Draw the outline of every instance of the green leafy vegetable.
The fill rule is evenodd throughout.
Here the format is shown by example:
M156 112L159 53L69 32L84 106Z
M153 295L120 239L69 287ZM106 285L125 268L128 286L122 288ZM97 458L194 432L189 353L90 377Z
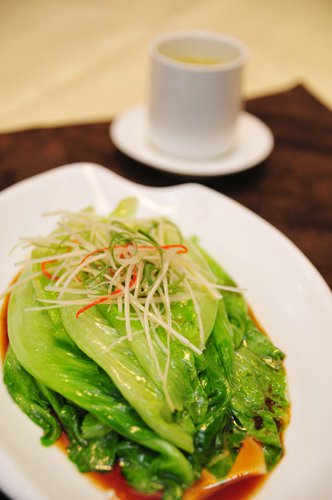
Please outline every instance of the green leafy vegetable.
M263 446L267 468L272 469L283 454L280 432L287 426L289 405L283 361L284 356L260 330L252 319L243 295L231 278L194 240L186 241L174 223L163 218L135 219L136 200L124 199L110 216L100 217L91 208L79 213L61 212L57 228L49 236L31 239L32 252L18 283L12 287L8 313L9 348L4 366L4 380L13 399L30 418L43 429L42 444L52 445L64 431L68 437L68 455L81 471L110 471L117 462L129 484L147 494L162 490L165 499L180 499L185 488L199 478L203 468L207 468L218 478L224 477L230 470L246 437L251 436Z
M47 399L44 395L38 383L18 362L11 348L9 348L6 355L4 375L4 380L9 392L14 400L20 407L31 419L34 422L41 427L44 431L41 441L44 446L49 446L55 443L61 434L61 427L59 422L52 413L50 405Z

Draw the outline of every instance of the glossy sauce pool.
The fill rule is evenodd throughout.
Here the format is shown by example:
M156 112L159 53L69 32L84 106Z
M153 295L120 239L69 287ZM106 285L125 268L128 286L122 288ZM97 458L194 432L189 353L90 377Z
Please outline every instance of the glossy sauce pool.
M96 472L84 474L100 489L107 490L111 490L115 492L118 499L123 500L161 500L163 494L159 493L151 495L141 494L128 486L120 471L120 467L116 466L113 471L106 473L98 473ZM221 491L209 496L209 500L243 500L251 498L263 484L267 476L265 475L245 479L226 487ZM3 362L9 345L7 322L7 317L9 296L6 296L3 302L0 313L0 354ZM67 436L63 434L61 438L58 440L57 444L64 452L68 443ZM198 485L195 492L196 498L200 498L200 493L201 489Z

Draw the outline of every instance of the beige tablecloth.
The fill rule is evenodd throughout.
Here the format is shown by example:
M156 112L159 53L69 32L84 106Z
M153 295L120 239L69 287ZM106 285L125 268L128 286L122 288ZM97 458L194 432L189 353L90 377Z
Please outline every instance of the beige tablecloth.
M131 106L145 101L148 85L148 49L151 39L158 34L180 29L204 29L222 32L241 38L248 46L251 54L244 79L244 94L246 98L278 91L301 82L328 105L332 107L332 28L332 0L99 0L0 0L0 131L10 130L38 125L48 125L83 122L106 119Z

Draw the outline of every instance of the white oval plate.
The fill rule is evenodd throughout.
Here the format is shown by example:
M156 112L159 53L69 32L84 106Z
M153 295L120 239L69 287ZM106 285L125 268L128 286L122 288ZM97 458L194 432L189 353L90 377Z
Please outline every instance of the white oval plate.
M128 110L114 119L110 127L110 136L117 148L128 156L151 167L172 173L190 176L209 176L224 175L238 172L249 169L259 164L269 156L274 146L274 140L271 130L260 119L249 113L244 111L239 114L233 147L221 156L204 160L194 160L177 157L164 153L153 146L149 141L147 129L147 111L145 106L141 105Z
M42 218L42 213L59 209L79 210L90 204L103 214L110 211L121 198L136 195L140 202L140 214L144 216L161 214L171 218L178 223L186 235L197 234L202 244L230 273L246 292L247 298L259 321L274 341L286 354L286 362L292 406L291 422L285 436L286 455L256 497L260 500L328 500L332 498L331 466L332 378L331 360L332 344L332 299L330 290L320 275L306 258L287 238L259 217L234 201L201 185L190 184L166 188L154 188L136 185L99 166L91 164L76 164L62 167L27 180L2 192L0 196L0 290L4 289L17 271L13 263L24 256L20 250L8 255L20 236L47 233L54 225L54 218ZM0 382L0 487L15 500L72 500L105 499L108 494L99 490L86 478L78 473L75 467L57 447L45 448L39 443L40 431L19 409L11 400L2 382Z

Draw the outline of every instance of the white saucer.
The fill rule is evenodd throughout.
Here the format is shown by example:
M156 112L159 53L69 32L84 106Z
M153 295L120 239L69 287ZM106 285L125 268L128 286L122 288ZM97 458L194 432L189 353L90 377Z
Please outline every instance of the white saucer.
M147 135L147 111L145 106L141 105L130 109L117 117L112 123L110 129L111 138L115 146L128 156L140 162L155 168L173 173L194 176L209 176L230 174L251 168L263 161L272 151L274 144L274 139L271 131L260 119L246 112L241 112L238 121L235 143L231 150L221 156L206 160L190 160L165 154L154 147L149 141Z

